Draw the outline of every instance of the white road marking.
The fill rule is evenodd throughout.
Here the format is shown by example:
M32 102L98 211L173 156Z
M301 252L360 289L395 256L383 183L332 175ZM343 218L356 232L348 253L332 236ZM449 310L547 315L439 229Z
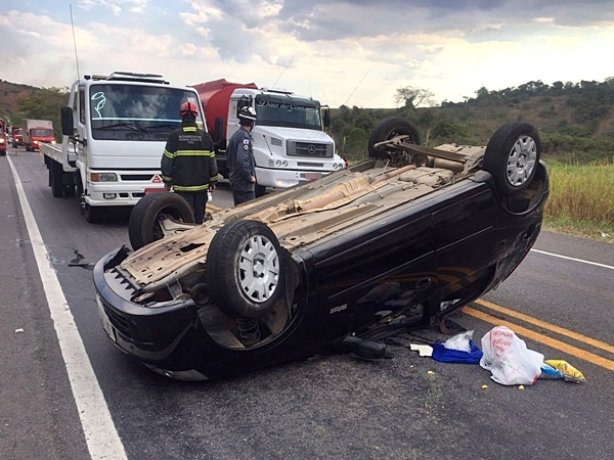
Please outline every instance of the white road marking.
M558 254L552 253L545 251L535 249L531 249L531 251L541 254L563 259L577 262L595 266L612 270L614 270L614 266L611 266L599 263L571 257L565 256Z
M63 358L74 397L90 455L93 460L127 460L124 447L119 437L101 389L96 378L67 301L52 265L43 240L35 220L17 171L9 156L7 155L8 162L12 172L32 247L35 257Z

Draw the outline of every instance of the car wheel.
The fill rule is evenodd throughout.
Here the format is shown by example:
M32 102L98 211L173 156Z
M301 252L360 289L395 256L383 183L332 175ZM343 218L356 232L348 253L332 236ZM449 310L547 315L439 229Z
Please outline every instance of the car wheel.
M541 151L541 144L537 131L532 125L522 122L516 122L501 126L493 135L487 144L484 160L484 169L491 174L498 189L503 195L509 195L524 189L530 184L536 173Z
M6 151L2 150L1 152L0 150L0 156L4 156L6 155Z
M208 252L206 270L207 283L212 300L223 312L232 317L256 319L269 312L283 295L284 289L283 265L284 261L279 242L275 235L268 226L258 221L238 220L227 224L218 231L212 240Z
M195 221L193 212L188 202L176 193L170 192L157 192L145 196L139 200L132 210L129 220L129 238L132 248L136 250L152 242L164 238L164 233L160 223L163 219L170 219L177 222L188 223L194 223Z
M420 144L419 134L416 128L411 123L404 119L397 117L390 117L383 120L371 133L368 140L368 153L370 157L380 159L387 158L388 154L394 152L394 150L379 149L374 147L375 144L401 135L406 135L410 137L412 143L416 144Z

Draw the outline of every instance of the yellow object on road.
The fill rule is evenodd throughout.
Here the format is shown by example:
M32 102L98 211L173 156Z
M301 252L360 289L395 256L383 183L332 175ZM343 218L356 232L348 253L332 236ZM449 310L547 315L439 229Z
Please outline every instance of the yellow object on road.
M586 379L582 373L564 360L557 360L552 359L543 361L547 364L561 372L565 381L580 383L585 383Z

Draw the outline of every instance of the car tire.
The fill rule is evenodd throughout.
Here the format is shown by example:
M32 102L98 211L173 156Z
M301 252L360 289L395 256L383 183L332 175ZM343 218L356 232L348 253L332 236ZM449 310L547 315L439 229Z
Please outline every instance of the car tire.
M487 145L484 158L484 169L490 173L500 193L504 195L510 195L522 190L529 186L536 173L541 153L541 143L537 131L531 124L523 122L515 122L503 125L493 134Z
M171 192L158 192L143 196L132 209L129 220L129 238L132 248L136 250L152 242L163 238L164 235L159 223L161 219L170 218L175 221L185 223L195 223L193 211L188 202L178 194Z
M378 159L384 159L388 157L388 151L375 148L375 144L392 138L401 135L405 135L409 136L413 144L420 144L419 134L416 128L409 122L403 118L395 117L390 117L383 120L371 133L368 140L368 153L370 157Z
M257 319L269 312L284 295L284 259L278 239L269 227L262 222L246 220L236 220L225 225L216 234L212 240L208 252L206 266L206 279L211 298L220 309L227 315L238 318Z

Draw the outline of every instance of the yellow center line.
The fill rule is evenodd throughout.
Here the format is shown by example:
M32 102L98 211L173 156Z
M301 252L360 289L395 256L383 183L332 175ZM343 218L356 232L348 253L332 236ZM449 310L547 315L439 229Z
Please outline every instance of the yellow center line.
M565 336L594 347L601 349L610 353L614 353L614 346L610 345L606 343L547 322L538 319L530 316L493 303L482 299L477 299L474 303L509 316L546 329L559 334Z
M480 311L467 306L462 310L466 314L494 325L503 326L507 327L519 335L526 337L536 342L541 343L575 357L609 370L614 371L614 361L610 360L573 346L566 343L546 336L531 330Z

